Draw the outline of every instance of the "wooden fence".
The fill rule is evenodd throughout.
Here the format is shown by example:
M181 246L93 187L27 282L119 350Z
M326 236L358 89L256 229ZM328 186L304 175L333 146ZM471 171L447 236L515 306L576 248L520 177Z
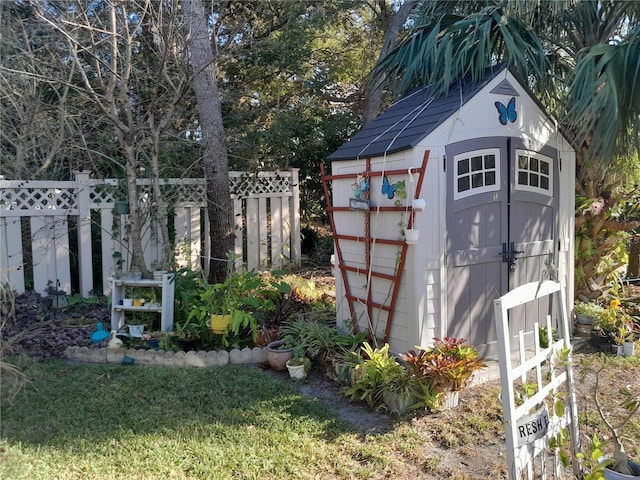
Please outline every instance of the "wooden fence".
M20 294L29 288L45 295L49 284L68 293L77 291L86 297L101 287L105 294L109 294L110 278L120 266L126 268L130 259L127 216L116 214L114 206L121 186L116 179L91 179L89 172L75 172L75 181L0 180L0 280ZM230 172L230 187L233 201L236 232L235 254L249 270L276 268L287 262L300 263L300 237L298 171L293 169L285 172L263 172L256 174ZM161 183L162 196L167 199L174 216L170 226L174 232L176 264L196 269L208 266L209 238L205 182L201 179L163 179ZM150 194L149 180L139 180L138 185L144 220L142 235L145 261L148 266L161 258L162 246Z

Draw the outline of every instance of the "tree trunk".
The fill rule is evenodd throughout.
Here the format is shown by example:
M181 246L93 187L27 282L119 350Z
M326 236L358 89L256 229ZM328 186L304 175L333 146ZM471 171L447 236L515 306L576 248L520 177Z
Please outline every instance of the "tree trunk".
M137 165L135 149L133 143L126 133L116 129L116 134L123 149L125 160L126 183L130 212L128 219L127 232L127 238L129 239L131 248L131 259L128 267L138 267L143 273L147 273L147 267L145 263L142 244L142 215L137 186L137 182L136 169Z
M384 33L383 44L377 62L378 63L390 53L397 44L398 35L408 16L418 4L418 0L409 0L404 2L398 12L390 17L385 2L380 2L381 8L381 22L383 23ZM363 126L374 120L380 112L386 76L383 72L373 72L365 109L363 121Z
M170 240L168 225L168 207L167 203L162 195L159 181L160 177L159 158L161 143L160 135L161 129L156 123L154 114L149 114L149 123L153 140L152 146L150 163L152 196L157 206L156 216L159 228L162 238L162 254L160 269L165 270L173 268L174 261L174 253L173 246Z
M640 277L640 233L632 237L629 244L629 250L628 248L629 258L627 272L627 278L632 279L636 279Z
M182 4L187 32L191 66L194 72L194 88L196 96L204 151L204 173L207 184L207 200L210 228L211 251L209 282L222 282L227 276L227 256L233 248L235 236L233 228L233 207L230 194L227 151L225 133L222 120L221 105L216 78L216 56L213 49L215 44L212 40L207 25L207 19L202 0L184 0Z

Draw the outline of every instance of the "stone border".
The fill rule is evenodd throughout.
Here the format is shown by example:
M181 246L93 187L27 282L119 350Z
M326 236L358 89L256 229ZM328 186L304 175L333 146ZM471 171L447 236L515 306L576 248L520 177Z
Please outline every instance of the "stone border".
M72 361L92 363L100 363L168 366L187 366L205 368L209 367L224 366L230 364L252 364L263 363L267 361L266 348L259 347L238 349L214 351L200 351L178 352L159 350L100 348L95 348L72 346L65 349L64 358Z

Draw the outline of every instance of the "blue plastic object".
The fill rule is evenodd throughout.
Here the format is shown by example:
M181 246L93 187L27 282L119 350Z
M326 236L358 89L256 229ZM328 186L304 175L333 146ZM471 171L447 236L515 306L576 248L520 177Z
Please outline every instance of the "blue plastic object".
M124 356L121 362L122 365L133 365L135 361L134 357Z
M95 343L99 343L106 339L110 338L110 333L105 330L104 331L103 324L99 321L96 325L96 331L92 333L90 338L91 342Z

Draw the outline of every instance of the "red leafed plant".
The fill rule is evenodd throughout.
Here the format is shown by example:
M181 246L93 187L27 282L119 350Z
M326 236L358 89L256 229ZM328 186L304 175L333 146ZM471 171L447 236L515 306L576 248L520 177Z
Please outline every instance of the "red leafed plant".
M429 348L418 347L418 351L410 350L400 356L417 377L432 379L434 390L441 392L461 390L467 386L472 374L476 371L486 367L484 359L479 356L475 347L466 343L466 339L458 339L446 336L444 339L434 338L434 345Z

